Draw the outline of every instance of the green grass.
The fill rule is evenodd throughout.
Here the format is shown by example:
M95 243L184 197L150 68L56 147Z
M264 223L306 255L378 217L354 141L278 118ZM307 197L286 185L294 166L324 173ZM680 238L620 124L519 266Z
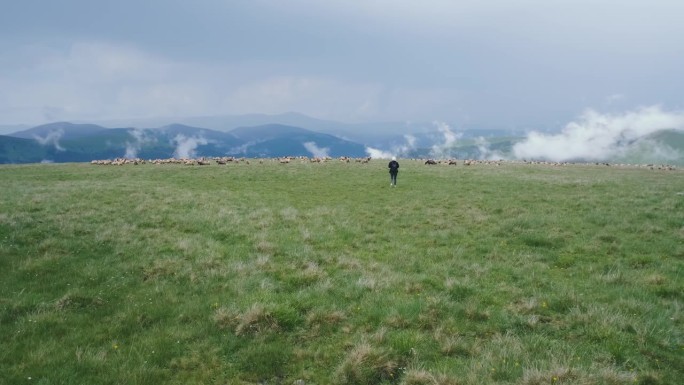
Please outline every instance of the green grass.
M545 384L675 384L684 377L684 321L682 310L684 287L684 176L683 172L581 165L558 167L518 164L462 166L424 166L422 162L403 160L397 188L390 188L385 162L309 164L253 161L249 163L195 167L175 165L103 166L80 164L1 166L0 176L0 384Z

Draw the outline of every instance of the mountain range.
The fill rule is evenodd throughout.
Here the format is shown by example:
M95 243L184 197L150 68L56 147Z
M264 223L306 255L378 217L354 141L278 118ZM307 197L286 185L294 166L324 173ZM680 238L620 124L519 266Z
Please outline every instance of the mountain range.
M151 159L176 157L183 158L227 156L250 157L315 156L345 156L360 157L367 156L364 145L334 136L313 131L298 127L276 124L237 128L227 132L178 124L173 124L151 129L127 128L106 128L98 125L58 122L42 125L7 135L0 135L0 163L71 162L83 162L98 159L111 159L119 157Z
M315 119L299 114L291 113L273 116L260 114L237 116L202 117L178 119L184 123L170 123L163 119L106 122L108 127L121 124L114 128L106 128L103 124L60 122L45 124L0 136L0 163L83 162L100 159L129 158L155 159L176 157L183 158L229 156L253 158L262 157L309 156L386 157L392 155L417 158L441 158L478 159L495 157L510 158L515 144L526 139L525 133L508 130L478 129L451 131L446 125L392 122L355 125ZM666 148L672 150L665 163L671 163L672 153L684 155L684 131L662 130L634 141L616 158L610 160L631 163L660 163L659 149ZM675 156L675 164L684 164L681 156ZM155 127L155 123L168 123Z

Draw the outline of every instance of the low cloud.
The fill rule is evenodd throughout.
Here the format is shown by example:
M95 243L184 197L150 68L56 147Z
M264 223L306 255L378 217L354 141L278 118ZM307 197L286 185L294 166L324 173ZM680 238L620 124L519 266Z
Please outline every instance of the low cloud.
M312 155L312 156L321 158L328 157L330 149L326 147L322 148L318 147L315 142L305 142L307 143L303 143L303 145L307 151L309 151Z
M409 134L405 134L404 136L405 142L404 144L394 149L393 153L394 152L400 155L406 155L416 148L416 144L417 140L415 136Z
M64 131L61 129L57 130L51 131L44 137L34 134L33 137L39 143L44 146L50 145L54 146L56 150L61 151L65 151L65 149L59 145L59 141L64 134Z
M431 155L436 158L444 158L450 156L452 148L462 136L462 133L457 133L453 131L449 125L443 122L434 121L436 122L432 123L436 126L439 132L442 136L442 141L439 142L433 145L431 149Z
M228 151L228 153L233 154L247 154L249 148L259 143L258 141L250 141L239 146L233 147Z
M407 147L411 149L415 148L416 142L417 140L415 136L409 134L405 134L404 137L406 141L407 145Z
M669 129L684 130L684 112L672 112L664 111L658 106L651 106L619 114L602 114L592 110L588 110L580 117L578 121L569 123L559 134L546 134L532 131L525 140L513 146L513 155L519 159L536 159L554 161L588 160L599 161L622 156L638 139L661 130Z
M148 143L152 143L156 141L156 138L147 134L145 130L139 129L132 129L127 132L133 137L133 142L126 142L126 149L124 157L128 159L134 159L138 157L138 154L144 144Z
M365 150L366 152L371 158L376 159L389 159L393 157L394 156L392 153L388 152L378 149L370 147L366 147Z
M183 158L188 159L195 158L197 154L196 150L198 146L208 144L209 142L206 138L199 136L187 137L181 134L177 134L172 141L176 146L174 153L174 157L179 158Z
M387 151L371 148L367 148L366 152L370 154L369 150L382 155L381 158L391 158L391 156L399 156L406 157L411 156L411 152L416 149L416 145L418 140L414 135L408 134L403 134L403 141L399 142L394 142L389 145Z
M503 154L497 151L490 149L490 144L485 137L480 136L475 139L475 145L477 146L479 154L479 159L486 160L497 160L506 159L507 157Z

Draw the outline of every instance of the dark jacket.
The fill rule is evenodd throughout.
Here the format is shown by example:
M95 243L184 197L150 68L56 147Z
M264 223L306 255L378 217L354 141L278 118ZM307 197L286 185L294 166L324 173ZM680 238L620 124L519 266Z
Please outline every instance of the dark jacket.
M391 173L394 174L398 173L399 165L399 163L395 160L391 160L388 165L390 174Z

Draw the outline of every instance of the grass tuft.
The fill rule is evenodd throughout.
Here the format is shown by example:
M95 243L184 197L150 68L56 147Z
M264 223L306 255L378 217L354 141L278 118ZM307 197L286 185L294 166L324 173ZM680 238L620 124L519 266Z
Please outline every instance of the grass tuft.
M396 382L402 369L397 361L393 360L388 352L379 348L375 348L367 343L360 343L352 348L347 354L336 370L335 375L335 379L336 383L348 385L363 384L376 384L384 382Z

